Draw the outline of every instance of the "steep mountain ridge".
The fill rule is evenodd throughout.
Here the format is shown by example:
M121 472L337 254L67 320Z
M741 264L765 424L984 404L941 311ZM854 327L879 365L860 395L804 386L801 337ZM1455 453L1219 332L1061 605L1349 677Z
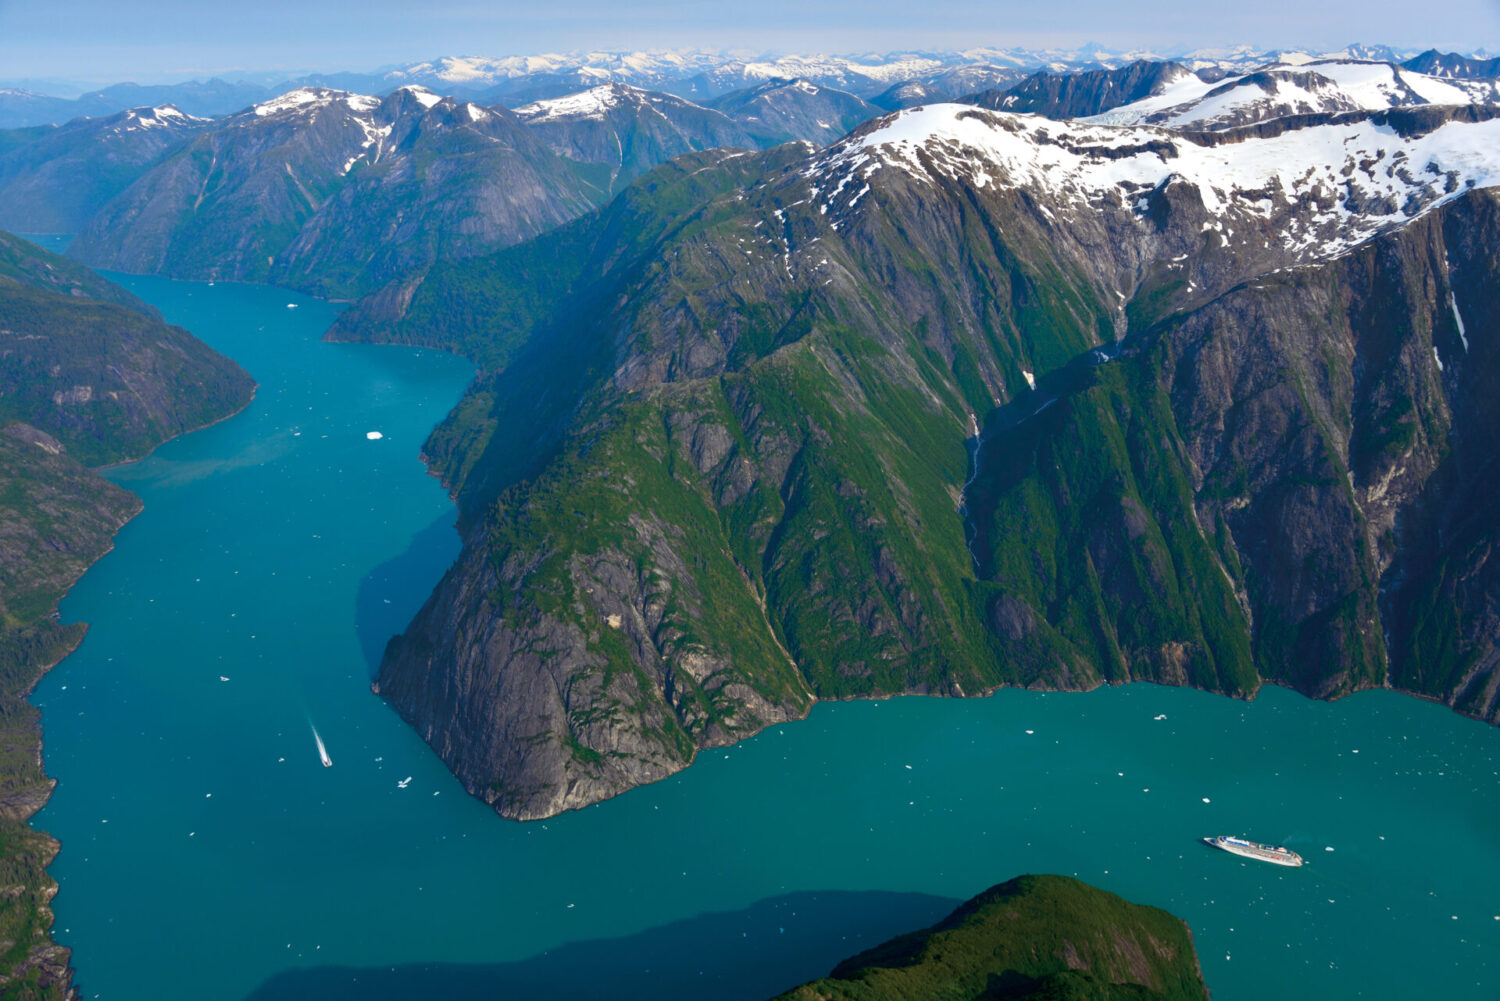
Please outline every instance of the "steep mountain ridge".
M608 165L611 193L652 167L682 153L718 147L753 147L759 145L739 122L715 110L705 108L678 97L615 83L517 108L514 114L529 130L558 155L578 161Z
M598 170L586 170L551 153L505 109L487 109L408 87L381 99L310 87L286 94L222 121L149 171L95 215L70 247L70 255L95 267L192 279L266 281L335 297L356 294L440 258L470 255L530 237L577 215L605 196Z
M1500 123L1483 109L1420 109L1284 120L1214 135L1085 126L948 104L887 116L829 149L688 157L645 176L602 212L494 258L436 269L401 303L378 297L346 313L338 334L444 344L485 358L486 374L427 444L426 452L460 500L465 552L383 663L379 686L472 790L509 817L542 817L671 773L697 752L805 712L811 699L901 692L975 694L1005 683L1072 688L1147 678L1248 697L1267 678L1325 697L1387 683L1381 587L1412 559L1390 535L1424 489L1450 499L1474 487L1432 485L1445 458L1471 358L1456 358L1440 235L1454 271L1488 286L1494 261L1484 253ZM1496 713L1482 636L1452 653L1458 688L1432 678L1422 690L1487 718ZM1423 577L1437 607L1489 607L1494 591L1442 569ZM1398 274L1399 297L1369 275Z
M151 167L173 153L210 124L208 120L187 115L172 106L134 108L105 118L75 120L0 154L0 228L28 233L77 233L95 213Z
M96 267L190 279L268 281L335 298L360 295L440 261L474 256L539 234L583 213L639 174L674 156L707 148L771 146L806 134L826 144L879 110L850 95L798 81L774 81L723 100L728 114L675 97L615 83L510 111L441 97L420 87L404 87L383 99L320 88L294 90L222 121L192 124L192 133L172 144L157 144L154 164L140 161L120 174L134 181L88 216L69 254ZM53 151L39 139L8 155L19 162L17 185L34 185L61 163L86 174L99 147L88 142L76 161L54 157L35 163ZM69 136L99 128L68 127Z
M1400 64L1405 68L1434 77L1453 79L1500 79L1500 57L1487 59L1476 59L1463 56L1457 53L1442 53L1435 49L1430 49Z
M1158 93L1181 81L1199 79L1194 73L1178 63L1138 59L1124 67L1063 74L1041 71L1003 90L989 89L962 99L964 103L1001 111L1032 113L1055 119L1093 116L1120 105L1129 104Z

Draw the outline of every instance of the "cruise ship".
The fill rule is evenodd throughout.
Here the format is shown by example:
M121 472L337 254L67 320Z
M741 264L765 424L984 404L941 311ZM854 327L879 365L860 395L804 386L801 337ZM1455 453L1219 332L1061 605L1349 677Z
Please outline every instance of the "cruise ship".
M1284 847L1267 845L1231 836L1217 836L1203 839L1206 844L1241 856L1284 866L1295 867L1303 865L1304 861L1300 855Z

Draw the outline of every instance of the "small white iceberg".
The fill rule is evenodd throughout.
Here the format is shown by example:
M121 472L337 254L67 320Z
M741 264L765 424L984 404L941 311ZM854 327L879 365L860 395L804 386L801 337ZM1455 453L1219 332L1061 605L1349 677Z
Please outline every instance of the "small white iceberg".
M286 306L287 309L294 309L298 308L298 304L294 303L287 303Z
M398 788L403 789L407 788L412 780L412 776L409 776L404 779L397 782Z
M383 438L383 433L379 431L367 431L366 436L367 440L379 440Z

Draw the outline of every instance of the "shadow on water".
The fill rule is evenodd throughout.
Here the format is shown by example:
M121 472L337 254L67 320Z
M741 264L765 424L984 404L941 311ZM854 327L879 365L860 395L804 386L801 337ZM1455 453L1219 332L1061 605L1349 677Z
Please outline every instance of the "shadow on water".
M399 1001L425 997L470 998L544 998L570 1001L608 997L615 1001L638 999L713 998L717 1001L762 1001L801 983L827 975L839 961L900 934L927 926L950 913L958 901L917 893L829 891L793 894L765 899L741 911L707 914L618 939L575 942L524 960L498 964L416 964L376 968L325 967L288 971L275 975L244 999L248 1001Z
M460 541L454 529L455 514L450 511L414 535L405 551L377 567L361 581L356 595L355 626L360 647L372 679L377 675L385 647L390 638L404 631L447 569L453 564L460 550Z

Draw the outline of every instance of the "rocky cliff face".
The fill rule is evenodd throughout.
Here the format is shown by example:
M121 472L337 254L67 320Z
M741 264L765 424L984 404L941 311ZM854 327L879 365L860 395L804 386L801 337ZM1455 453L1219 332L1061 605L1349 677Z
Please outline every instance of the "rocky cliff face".
M1172 61L1137 60L1122 67L1071 73L1038 72L1004 89L993 88L975 93L962 100L977 106L1017 113L1033 113L1056 119L1091 116L1157 94L1176 82L1197 78L1185 67Z
M459 498L468 532L464 558L384 661L380 685L469 785L509 816L541 816L683 766L697 750L804 711L809 699L909 691L971 695L1005 684L1076 688L1145 678L1249 697L1267 679L1324 697L1395 682L1494 718L1488 635L1470 626L1441 670L1416 637L1446 616L1491 614L1485 521L1471 484L1490 447L1480 402L1493 261L1491 145L1500 122L1466 109L1295 119L1216 136L1080 126L941 105L875 122L829 150L697 158L651 173L598 216L496 258L430 274L403 304L355 308L346 328L420 341L425 335L488 359L489 371L428 444L428 453ZM1433 612L1402 626L1394 587L1420 590ZM1463 567L1431 559L1433 537L1464 552ZM549 260L549 283L528 279Z

